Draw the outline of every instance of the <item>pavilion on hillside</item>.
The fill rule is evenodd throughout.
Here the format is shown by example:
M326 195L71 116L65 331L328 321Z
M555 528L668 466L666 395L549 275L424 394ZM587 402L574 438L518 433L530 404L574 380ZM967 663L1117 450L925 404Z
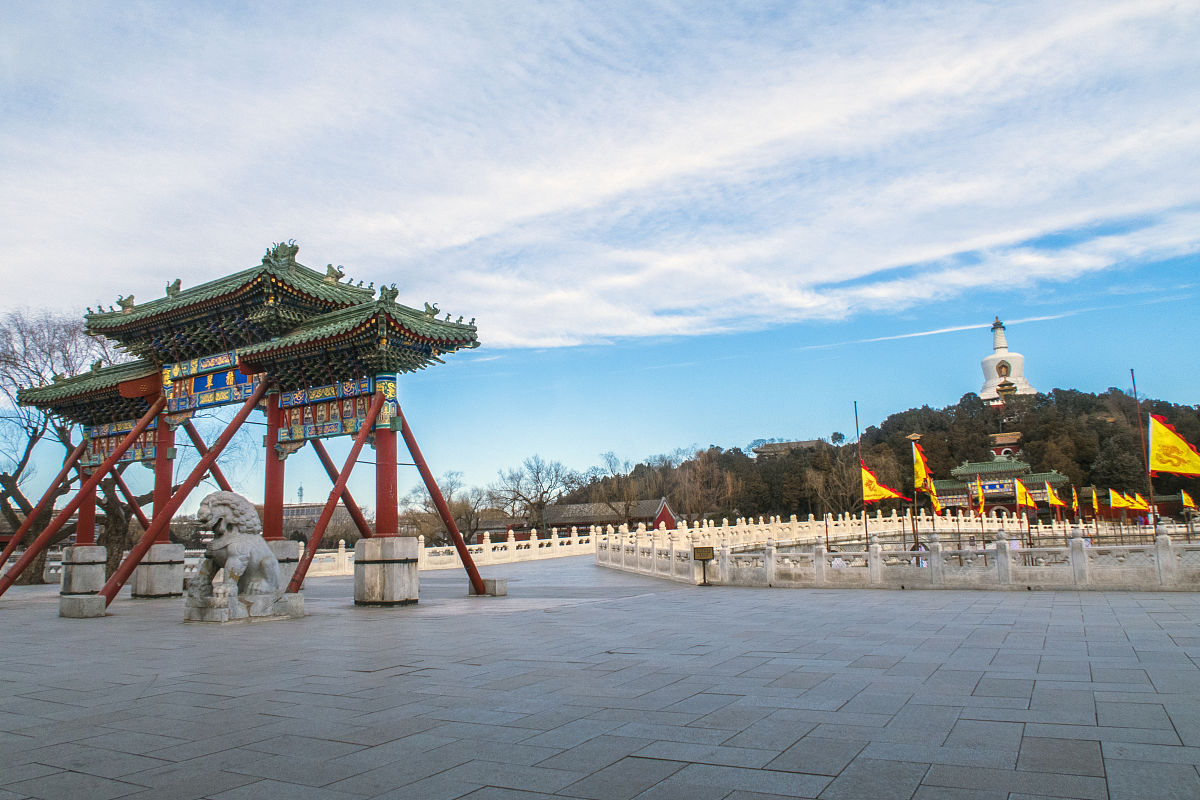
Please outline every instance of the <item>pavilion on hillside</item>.
M986 509L990 511L1003 509L1009 513L1017 514L1015 480L1019 479L1024 483L1034 500L1044 504L1047 499L1045 487L1046 482L1057 492L1060 487L1068 486L1070 482L1066 476L1056 471L1034 473L1028 463L1009 456L999 456L990 461L966 462L951 470L952 479L933 481L939 500L947 508L968 510L977 503L975 491L977 477L982 485Z

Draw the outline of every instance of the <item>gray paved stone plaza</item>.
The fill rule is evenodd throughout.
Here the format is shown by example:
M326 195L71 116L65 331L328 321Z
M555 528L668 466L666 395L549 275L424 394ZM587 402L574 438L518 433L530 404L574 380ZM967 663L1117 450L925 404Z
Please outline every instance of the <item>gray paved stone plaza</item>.
M421 605L393 610L353 607L351 578L313 578L306 589L307 619L218 626L182 623L182 601L116 601L106 619L60 620L53 587L15 587L0 602L0 798L184 798L326 800L361 798L686 798L690 800L790 797L999 800L1003 798L1200 798L1200 625L1200 598L1193 594L924 592L741 589L689 587L597 568L587 557L484 569L485 576L509 577L508 598L468 598L461 572L422 572Z

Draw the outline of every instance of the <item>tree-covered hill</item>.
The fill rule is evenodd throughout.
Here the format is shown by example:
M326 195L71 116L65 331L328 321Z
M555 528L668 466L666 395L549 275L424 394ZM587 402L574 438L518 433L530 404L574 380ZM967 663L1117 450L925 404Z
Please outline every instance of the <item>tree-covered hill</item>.
M959 463L991 459L988 434L1021 431L1024 460L1038 473L1057 469L1077 486L1146 492L1139 424L1133 397L1113 387L1099 395L1059 388L1044 394L1015 397L1004 407L986 406L975 393L964 395L957 404L936 410L927 406L898 412L864 431L861 438L863 458L883 482L909 494L912 483L910 434L921 434L920 440L935 478L946 478ZM637 465L593 470L583 485L565 498L563 502L618 502L666 495L677 513L714 516L803 515L861 509L856 445L821 441L769 458L755 458L738 447L726 450L716 447L655 457ZM1200 443L1200 407L1143 399L1141 425L1149 412L1164 416L1188 442ZM1162 475L1155 480L1156 494L1177 493L1181 488L1200 496L1200 479ZM829 440L839 442L842 434L833 434Z

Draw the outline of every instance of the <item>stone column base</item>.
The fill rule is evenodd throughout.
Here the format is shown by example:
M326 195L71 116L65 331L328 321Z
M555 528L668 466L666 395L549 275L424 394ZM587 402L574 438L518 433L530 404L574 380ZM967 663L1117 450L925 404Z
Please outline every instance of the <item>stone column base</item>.
M185 547L181 544L161 543L152 545L141 563L133 572L131 584L132 597L139 599L149 599L179 597L183 595Z
M104 597L97 594L88 595L60 595L60 603L59 616L66 618L87 618L102 617L106 615L106 602Z
M82 545L64 548L62 559L60 602L60 616L70 618L86 618L104 616L106 611L106 600L97 594L105 582L106 547L91 545Z
M486 596L507 596L507 578L483 578L484 587ZM474 596L479 596L475 589L474 585L468 581L469 595Z
M290 540L268 540L266 543L275 556L279 564L280 578L280 585L287 587L298 565L303 543Z
M414 604L418 602L419 584L418 559L418 540L413 537L373 537L360 539L356 544L354 570L355 579L354 600L356 605L390 606Z

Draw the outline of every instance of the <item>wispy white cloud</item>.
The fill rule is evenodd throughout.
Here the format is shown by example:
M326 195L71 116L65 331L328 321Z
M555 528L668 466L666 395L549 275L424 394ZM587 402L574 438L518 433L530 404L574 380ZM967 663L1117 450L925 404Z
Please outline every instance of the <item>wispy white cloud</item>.
M630 336L678 336L896 311L1001 285L1030 288L1110 273L1115 266L1200 252L1200 83L1195 81L1200 10L1185 3L1109 2L795 7L768 19L755 3L700 11L687 5L416 4L343 13L317 7L9 5L0 11L5 129L0 134L0 215L8 224L0 246L11 303L93 304L130 291L151 298L176 274L191 284L252 263L271 240L298 238L306 264L345 263L351 276L400 284L404 302L438 301L446 310L477 317L485 344L502 346L566 346ZM1116 233L1090 232L1129 218L1140 223ZM1072 230L1052 247L1039 239Z

